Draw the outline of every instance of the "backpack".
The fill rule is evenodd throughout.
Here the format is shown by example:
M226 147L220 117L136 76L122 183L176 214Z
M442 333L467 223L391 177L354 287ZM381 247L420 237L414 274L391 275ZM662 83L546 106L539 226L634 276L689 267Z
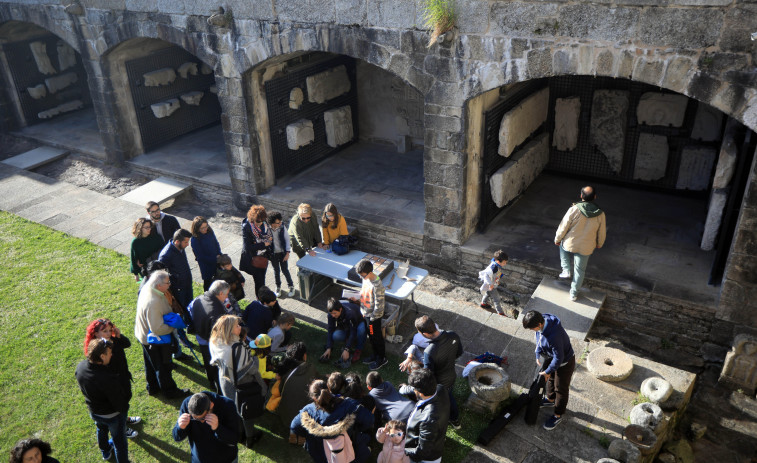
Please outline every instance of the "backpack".
M332 438L324 438L323 443L325 455L328 463L349 463L355 460L355 455L351 439L347 433L344 430L342 433Z

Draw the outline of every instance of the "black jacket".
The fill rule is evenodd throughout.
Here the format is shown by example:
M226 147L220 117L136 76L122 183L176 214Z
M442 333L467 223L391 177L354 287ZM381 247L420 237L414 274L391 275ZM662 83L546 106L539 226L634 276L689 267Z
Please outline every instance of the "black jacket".
M412 461L435 460L441 457L443 452L450 410L449 397L445 388L439 383L435 395L424 403L416 406L416 410L411 415L407 425L405 452Z
M328 328L328 333L326 347L331 348L333 344L333 335L336 330L342 330L347 332L345 343L345 347L352 348L357 341L357 329L360 324L366 322L359 309L344 305L339 317L335 319L329 312L327 316Z
M243 247L240 258L239 269L251 275L255 271L252 265L252 258L259 255L271 259L273 252L273 244L266 246L264 242L258 243L253 232L250 224L246 218L242 222ZM269 225L264 222L263 227L264 231L270 229Z
M179 250L172 242L168 242L161 251L158 260L166 265L166 269L169 273L170 281L171 284L170 289L184 310L191 301L193 292L192 287L192 276L190 267L187 259L186 250Z
M164 244L172 240L173 235L177 230L181 228L177 218L173 216L165 213L161 221L161 226ZM160 237L157 230L157 226L153 226L151 233L156 235ZM149 220L153 219L148 215Z
M438 337L429 341L429 345L424 352L424 368L430 369L434 374L438 383L451 390L456 379L455 360L463 354L463 348L459 337L454 331L442 331Z
M213 404L212 413L218 417L219 425L214 432L208 424L193 419L185 429L180 429L177 423L174 427L172 433L174 440L178 442L188 437L191 448L192 463L204 463L208 462L229 463L235 460L238 455L237 443L239 438L239 432L238 417L234 402L227 398L209 391L203 391L210 399ZM192 396L185 398L180 408L179 414L188 413L188 404Z
M206 292L191 302L191 310L192 324L197 335L206 340L210 339L211 331L215 323L219 318L228 313L223 303L209 292Z
M128 402L127 395L123 389L121 378L106 365L90 363L86 358L77 365L75 376L91 413L102 416L114 413L126 413L128 409Z
M108 366L110 370L118 375L127 398L128 402L132 396L131 387L131 383L133 379L131 372L129 370L125 350L131 346L130 340L122 333L119 338L114 336L110 339L113 343L112 356Z

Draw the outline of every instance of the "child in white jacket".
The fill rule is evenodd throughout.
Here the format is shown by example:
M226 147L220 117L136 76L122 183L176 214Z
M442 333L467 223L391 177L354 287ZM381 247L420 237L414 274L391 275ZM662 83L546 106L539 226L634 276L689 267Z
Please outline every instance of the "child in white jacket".
M383 427L378 429L376 436L377 441L383 444L383 447L377 458L377 463L410 463L410 458L405 453L405 434L406 426L403 422L396 420L391 420Z
M492 301L494 308L499 315L505 316L501 298L497 290L504 266L507 264L508 258L507 254L502 249L495 252L490 264L483 270L479 274L479 279L483 281L480 291L482 295L481 307L487 309L493 308L488 302L488 299Z

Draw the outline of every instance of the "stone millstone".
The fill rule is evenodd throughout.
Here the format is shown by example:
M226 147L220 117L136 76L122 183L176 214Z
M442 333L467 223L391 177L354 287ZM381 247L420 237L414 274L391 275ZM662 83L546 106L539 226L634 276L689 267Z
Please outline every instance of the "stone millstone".
M655 449L657 442L657 437L651 429L645 426L631 424L624 429L624 437L639 449L641 455L649 455Z
M673 389L670 383L662 378L655 377L651 378L647 378L642 382L640 390L642 394L654 403L661 403L668 399L672 393Z
M587 368L598 379L609 382L615 382L624 380L630 375L633 369L633 363L630 357L626 353L614 348L604 347L600 347L590 353L587 360Z
M608 455L613 459L627 463L641 463L641 451L634 445L631 442L619 439L615 439L610 445L608 449Z
M657 405L653 403L642 403L635 406L630 413L630 423L636 425L646 426L656 431L662 422L664 417L662 409Z

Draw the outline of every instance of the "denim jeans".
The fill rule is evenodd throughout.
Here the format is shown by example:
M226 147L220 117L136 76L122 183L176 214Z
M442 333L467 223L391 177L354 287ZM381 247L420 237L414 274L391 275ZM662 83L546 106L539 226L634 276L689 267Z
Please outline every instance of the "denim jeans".
M276 288L281 287L281 280L280 273L283 273L289 288L293 288L294 286L292 278L288 268L288 260L284 261L283 259L286 253L274 253L271 260L270 260L273 268L275 280Z
M365 323L360 323L356 329L356 333L355 348L362 351L366 340L367 329ZM346 341L348 334L347 330L334 330L332 337L332 341L340 343Z
M561 243L560 248L560 254L561 266L564 271L571 271L571 266L573 275L570 292L570 296L577 296L578 292L582 285L585 276L585 272L590 255L584 255L567 251L565 250Z
M111 418L105 418L92 414L90 415L95 422L97 430L97 436L98 446L104 456L110 451L109 434L111 436L115 450L116 460L117 463L128 463L128 445L126 435L126 427L127 413L120 413L116 416Z

